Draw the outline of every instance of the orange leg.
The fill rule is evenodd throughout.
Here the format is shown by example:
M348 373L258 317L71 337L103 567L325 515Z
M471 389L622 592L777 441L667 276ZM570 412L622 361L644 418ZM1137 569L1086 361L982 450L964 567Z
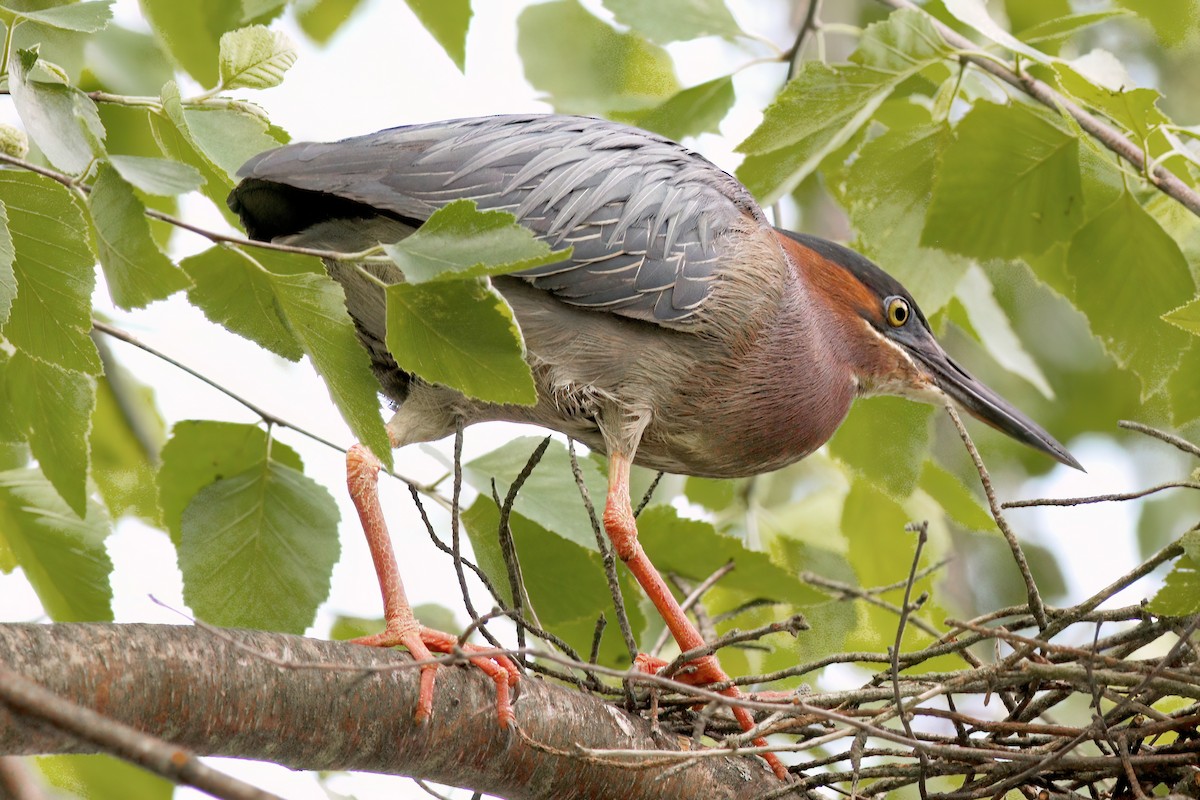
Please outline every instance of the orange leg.
M347 454L347 481L351 497L358 512L374 562L383 599L386 626L383 632L353 640L357 644L378 647L405 646L416 660L424 661L432 658L431 652L451 654L459 644L456 636L422 626L416 619L406 597L378 494L379 461L363 445L354 445ZM512 661L503 655L471 656L470 662L485 672L496 684L499 725L504 728L515 719L510 700L510 690L520 675ZM437 663L422 665L416 718L419 723L431 717ZM464 643L461 648L467 654L488 649Z
M609 456L609 484L604 516L604 526L618 556L628 567L663 618L682 651L703 647L704 642L698 630L687 617L657 570L647 557L637 539L637 530L629 495L629 456L614 453ZM699 685L729 681L728 677L721 668L715 655L708 655L689 663L692 672L675 678L688 684ZM732 710L743 730L750 730L755 722L747 709L733 704ZM786 768L774 753L766 753L764 758L781 781L789 778ZM659 669L664 665L660 660L640 655L637 663L644 668ZM720 692L733 699L742 696L735 685ZM754 739L755 746L767 746L764 738Z

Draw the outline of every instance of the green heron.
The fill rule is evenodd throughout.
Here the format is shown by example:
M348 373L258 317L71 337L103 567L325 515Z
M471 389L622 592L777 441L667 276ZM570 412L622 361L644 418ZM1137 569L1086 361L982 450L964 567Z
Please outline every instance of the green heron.
M503 419L557 430L608 456L604 527L616 551L659 610L682 651L703 646L703 640L639 545L628 485L630 463L668 472L711 477L742 477L780 468L810 454L834 434L856 396L884 393L941 403L948 396L976 417L1067 465L1079 465L1052 436L953 362L933 337L928 322L909 292L867 258L829 241L773 228L745 187L704 158L668 139L617 123L570 116L528 115L472 118L395 128L339 142L294 144L269 151L247 161L229 201L252 238L351 253L406 237L442 205L465 197L484 209L504 209L553 246L572 245L571 259L493 279L518 319L539 395L534 407L485 404L401 371L385 345L384 284L403 280L395 266L328 261L386 396L399 406L387 427L394 446L446 437L461 423ZM388 628L361 641L376 646L406 645L417 658L453 647L456 638L417 624L408 606L376 493L378 462L358 446L348 456L349 483L379 574ZM472 659L496 681L501 725L513 719L507 692L518 674L507 658L476 656ZM695 662L689 680L698 684L728 680L713 655ZM417 716L431 712L434 670L423 670ZM743 728L753 725L749 713L734 705Z

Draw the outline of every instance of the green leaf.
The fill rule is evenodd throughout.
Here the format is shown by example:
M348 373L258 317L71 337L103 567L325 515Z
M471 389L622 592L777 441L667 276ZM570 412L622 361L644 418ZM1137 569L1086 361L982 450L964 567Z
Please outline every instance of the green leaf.
M14 270L14 264L16 256L14 243L9 227L8 213L4 203L0 200L0 330L8 320L13 302L17 293L16 276Z
M599 554L554 534L519 514L510 516L510 526L524 581L525 592L542 626L562 637L583 655L590 651L596 620L601 612L613 621L612 601ZM480 496L461 517L480 565L506 600L511 603L511 593L507 570L500 551L498 533L499 509L487 496ZM601 662L613 666L628 665L629 658L616 625L610 623L601 642ZM645 620L638 608L639 593L623 588L626 609L636 638L645 626Z
M732 76L726 75L683 90L651 109L631 115L627 121L638 127L658 133L670 139L677 140L706 133L718 133L720 124L730 111L736 99Z
M109 155L109 161L121 177L137 188L149 194L168 196L186 193L199 188L204 182L204 178L197 169L187 164L168 159L123 155Z
M921 243L978 258L1008 258L1039 254L1055 243L1068 240L1084 220L1078 140L1026 104L1000 105L981 101L958 123L956 140L946 149L937 177Z
M731 38L745 35L728 9L724 0L660 0L654 3L647 3L640 0L603 0L604 6L614 15L618 22L635 30L654 42L662 44L711 36Z
M301 634L312 622L318 605L328 596L331 573L339 553L337 506L325 488L290 467L266 459L248 470L212 483L200 490L182 512L179 549L179 566L184 578L184 600L200 618L220 626L247 627Z
M326 44L342 27L362 3L362 0L316 0L296 7L297 22L308 37L319 44Z
M0 201L5 204L16 257L13 263L18 291L2 333L12 345L35 357L67 369L95 374L101 371L100 361L89 333L91 329L91 297L94 285L94 258L83 235L87 224L71 192L52 180L31 173L6 170L0 172Z
M86 33L94 33L104 29L112 18L112 0L89 0L89 1L55 6L39 10L23 10L0 3L0 10L55 28Z
M49 784L73 797L86 798L90 800L171 800L175 784L140 767L111 756L100 754L83 755L45 756L36 758L37 765Z
M1096 109L1131 132L1140 139L1147 137L1155 126L1166 124L1171 120L1156 107L1161 95L1157 90L1146 88L1132 88L1132 81L1126 77L1111 83L1097 79L1106 77L1093 71L1086 76L1079 70L1083 65L1080 59L1070 63L1056 63L1054 67L1063 91L1083 104ZM1119 72L1124 72L1118 61Z
M990 531L995 528L995 524L987 509L980 502L957 477L937 464L931 459L927 459L920 476L919 487L932 497L952 519L967 529L979 531Z
M1190 337L1159 319L1194 295L1196 288L1179 246L1128 192L1115 202L1080 229L1070 244L1066 265L1074 284L1073 301L1088 318L1090 327L1116 362L1141 377L1144 399L1165 385ZM1120 298L1119 311L1114 308L1114 298Z
M202 420L186 420L174 424L171 437L162 448L160 465L157 477L158 499L162 523L178 546L180 538L183 511L201 489L220 480L246 471L267 460L302 472L303 466L300 456L290 447L269 437L259 426Z
M1163 586L1147 606L1152 613L1167 616L1187 616L1200 612L1200 532L1192 530L1184 534L1179 543L1185 548L1185 554L1181 556L1167 575Z
M434 212L416 232L397 243L384 245L384 250L400 268L409 284L419 284L429 281L462 279L510 273L569 259L571 248L552 252L550 246L518 223L516 217L504 211L479 211L473 200L455 200Z
M713 511L721 511L732 505L735 501L737 484L732 480L704 478L689 476L685 482L684 495L691 502Z
M162 86L161 98L166 114L150 114L148 119L151 132L156 143L163 154L198 171L203 180L202 192L232 225L237 223L236 217L227 205L226 199L234 184L230 176L199 149L190 132L185 118L178 88L173 80Z
M934 410L931 406L896 397L872 397L856 400L847 418L829 442L830 452L891 497L901 499L908 497L916 486L927 451L930 436L929 421Z
M1114 18L1128 16L1130 12L1124 9L1112 9L1104 11L1071 14L1040 22L1022 30L1017 34L1017 38L1031 45L1043 42L1059 42L1089 28Z
M991 41L1013 52L1039 63L1047 63L1052 59L1044 53L1024 43L1003 28L989 15L985 0L943 0L943 4L949 13L962 23Z
M1200 29L1200 7L1195 0L1131 0L1117 0L1118 5L1128 8L1148 21L1163 44L1170 48L1177 48L1195 41L1197 33Z
M859 234L857 249L868 257L876 260L911 292L927 315L933 314L953 296L956 285L969 266L966 259L921 245L920 239L936 167L951 137L948 127L941 123L929 123L881 135L864 145L848 168L845 192L851 219Z
M763 203L771 203L792 190L830 154L848 142L901 83L953 54L924 12L902 9L866 29L850 64L833 67L818 61L807 62L766 111L761 125L736 149L747 155L737 174Z
M194 283L188 291L188 300L203 312L208 319L290 361L299 361L304 351L277 299L273 276L258 263L246 257L239 250L221 246L216 246L181 261L181 266Z
M81 518L87 512L87 481L89 469L88 434L96 397L95 378L84 373L67 370L31 357L19 349L9 360L7 368L8 401L14 418L25 432L31 449L43 472L70 508Z
M472 15L470 0L406 0L407 5L455 64L460 71L465 71L465 51L467 35Z
M539 463L524 484L515 501L514 510L541 527L586 549L596 550L595 534L573 475L567 447L557 440L552 440ZM504 498L516 477L525 466L531 454L541 444L542 438L520 437L465 464L463 470L464 480L479 493L490 498L493 479L500 497ZM581 455L578 463L598 518L602 514L607 490L607 481L596 462Z
M126 310L144 307L153 301L163 299L190 286L189 278L163 254L151 237L144 206L135 194L132 187L124 181L113 167L102 164L88 199L88 205L94 225L98 257L104 270L110 295L115 305Z
M46 63L39 62L37 49L19 51L9 64L9 89L18 113L30 138L40 148L52 165L64 172L74 175L82 174L96 158L103 156L105 134L95 103L81 91L63 83L37 79L38 69Z
M317 372L325 382L331 398L356 439L368 447L388 469L392 462L392 449L380 414L379 384L371 370L369 357L357 337L353 322L346 310L344 293L340 285L324 274L303 272L285 275L274 273L272 279L279 305Z
M1200 297L1162 316L1163 319L1187 331L1200 336Z
M451 387L471 397L494 403L533 405L538 398L517 324L506 301L484 278L424 285L397 284L386 287L387 317L386 345L400 366L427 381Z
M142 383L119 363L108 363L104 378L99 382L91 426L90 443L93 477L111 517L119 518L127 514L138 516L150 524L157 524L159 517L155 487L155 465L165 437L163 421L156 406L153 389Z
M138 0L141 13L159 40L167 49L173 61L204 87L214 87L218 81L219 51L219 36L241 26L243 14L242 0Z
M219 40L219 78L221 88L226 91L239 88L262 89L278 86L283 81L284 73L294 64L298 53L284 33L277 31L272 31L261 25L254 25L224 33Z
M173 78L174 70L154 37L148 33L131 31L118 25L110 25L102 31L87 37L84 46L88 70L93 73L103 86L110 91L128 95L156 95L165 83Z
M1046 398L1053 399L1055 395L1047 379L1021 342L1012 327L1007 316L994 297L992 283L985 272L977 265L972 264L956 288L955 293L985 349L1004 368L1028 381Z
M618 32L588 12L575 0L554 0L525 8L518 18L518 50L523 62L526 79L537 89L547 94L547 99L558 112L602 116L615 112L630 112L652 107L678 92L679 88L670 57L666 51L635 34Z
M217 109L184 107L182 112L188 134L196 147L214 164L225 171L231 180L236 180L236 172L249 158L262 152L277 147L282 143L271 135L266 122L258 116L239 109Z
M47 612L56 622L79 621L111 621L113 617L111 608L112 592L109 579L113 567L103 544L111 526L102 506L90 499L82 518L64 503L57 491L36 468L0 472L0 535L29 580Z
M695 581L704 580L730 560L734 561L736 567L718 583L722 589L769 600L804 605L825 601L828 597L798 579L795 574L776 565L766 553L749 550L736 538L719 533L710 523L681 518L671 506L657 505L646 508L637 519L638 539L653 563L661 573L671 572Z

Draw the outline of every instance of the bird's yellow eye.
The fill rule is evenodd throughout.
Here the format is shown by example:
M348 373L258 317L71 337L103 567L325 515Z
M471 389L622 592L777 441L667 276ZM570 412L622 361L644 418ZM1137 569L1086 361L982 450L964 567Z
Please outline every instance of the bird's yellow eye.
M906 300L900 297L893 296L886 301L886 308L887 320L890 325L894 327L901 327L907 323L910 317L910 307Z

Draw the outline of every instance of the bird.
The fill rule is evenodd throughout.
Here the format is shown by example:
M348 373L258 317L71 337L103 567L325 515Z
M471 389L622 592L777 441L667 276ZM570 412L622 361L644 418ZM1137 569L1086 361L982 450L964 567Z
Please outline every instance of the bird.
M505 211L549 245L572 248L569 259L490 279L515 313L537 390L536 405L487 404L403 371L385 344L383 285L404 280L395 265L326 259L327 272L344 288L347 308L385 396L397 406L387 428L393 447L442 438L475 421L502 420L539 425L582 442L607 457L609 483L602 522L613 548L658 609L682 651L703 647L703 640L641 548L628 490L632 463L671 473L720 478L756 475L783 467L813 453L834 434L857 397L889 393L939 405L951 401L989 425L1070 467L1082 467L1049 433L957 364L938 343L914 297L896 280L864 256L830 240L774 227L742 183L691 149L651 132L597 118L550 114L475 117L397 127L332 143L295 143L259 154L245 163L228 201L252 239L350 254L404 239L440 208L455 200L472 199L480 209ZM455 637L420 626L408 606L375 490L379 462L359 444L348 454L348 483L372 550L384 600L387 630L360 642L380 646L405 645L418 660L453 646ZM500 725L513 721L508 692L519 676L511 660L470 650L472 661L496 681ZM714 654L694 661L689 681L700 685L728 680ZM433 696L433 667L422 672L417 718L428 718ZM745 730L754 724L749 712L734 703L734 713ZM772 753L767 762L782 779L787 771Z

